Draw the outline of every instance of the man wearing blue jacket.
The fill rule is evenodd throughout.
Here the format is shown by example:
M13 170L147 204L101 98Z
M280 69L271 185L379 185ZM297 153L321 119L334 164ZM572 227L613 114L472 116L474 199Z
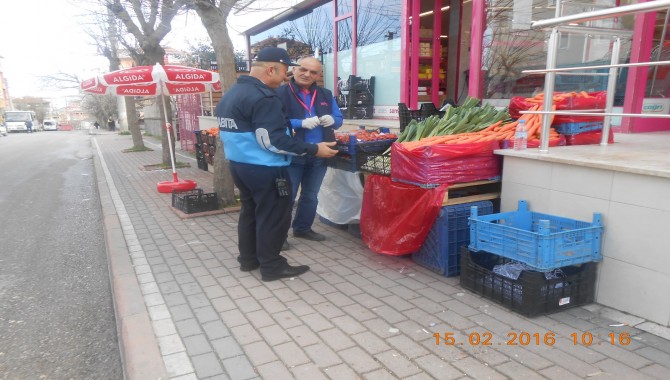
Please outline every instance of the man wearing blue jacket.
M254 59L249 76L242 76L224 95L218 104L215 112L226 157L230 162L230 169L234 182L240 193L241 208L238 224L239 255L238 260L241 271L251 271L259 267L263 282L297 276L308 271L307 265L290 266L280 252L290 226L290 215L291 193L287 168L294 156L314 156L326 158L334 156L338 151L329 148L336 144L323 142L316 144L308 143L292 137L290 128L281 103L274 90L287 79L288 66L294 66L285 49L270 47L260 50Z
M298 65L293 68L293 76L288 84L277 89L277 93L283 102L292 127L297 138L308 143L333 142L335 137L334 131L343 125L343 116L330 90L317 86L317 80L322 76L322 65L315 57L306 57L299 60ZM292 225L293 237L316 241L326 240L325 236L312 230L312 225L315 219L318 202L317 196L326 172L327 164L326 159L312 156L302 156L293 159L289 168L289 172L294 198L300 187L300 194Z

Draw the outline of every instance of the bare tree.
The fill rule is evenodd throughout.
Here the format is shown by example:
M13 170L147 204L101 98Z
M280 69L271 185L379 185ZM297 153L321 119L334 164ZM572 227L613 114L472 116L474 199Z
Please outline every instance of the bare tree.
M227 27L227 19L237 2L236 0L186 0L187 7L196 11L202 22L212 42L221 80L221 86L224 93L236 82L237 78L234 48ZM236 204L236 200L234 192L234 184L229 167L229 163L226 159L223 145L218 138L216 151L221 153L214 156L214 182L213 186L221 204L225 206Z
M118 40L129 51L135 62L139 65L152 65L164 62L165 50L160 44L163 39L171 30L171 23L174 18L184 7L187 0L99 0L105 6L116 19L120 20L128 33L134 37L134 43L123 39ZM172 140L169 144L166 128L161 128L162 142L162 160L164 165L169 165L171 161L170 156L175 153L170 151L170 146L174 146L174 134L169 135ZM172 124L172 115L170 102L165 102L163 96L158 99L160 104L159 111L162 120L167 120ZM163 111L167 110L167 116Z

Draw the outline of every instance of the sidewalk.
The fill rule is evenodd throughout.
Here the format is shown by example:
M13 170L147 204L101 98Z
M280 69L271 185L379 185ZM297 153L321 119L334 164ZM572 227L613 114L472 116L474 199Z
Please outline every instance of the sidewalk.
M329 237L324 243L288 238L292 249L284 253L291 264L309 264L313 270L294 279L262 283L258 271L242 273L236 260L237 213L230 213L182 219L170 208L172 195L157 193L156 183L173 180L171 171L146 171L143 166L161 163L161 149L154 138L145 137L145 143L153 152L121 153L132 146L131 137L99 131L91 136L103 213L122 353L128 379L374 379L632 379L669 379L670 371L670 329L595 304L569 309L560 313L528 319L461 288L458 277L446 278L415 264L411 259L374 254L360 240L347 232L316 222L314 228ZM198 169L194 160L178 154L177 161L189 162L192 167L178 170L179 178L195 180L205 192L212 192L212 174ZM526 345L506 345L510 332L545 335L549 331L556 333L555 345L532 341ZM470 344L467 337L492 333L491 346ZM631 333L630 344L610 343L608 333ZM435 334L453 333L458 345L436 344ZM595 338L590 347L581 343L582 336L589 331ZM576 334L579 344L574 344L572 334Z

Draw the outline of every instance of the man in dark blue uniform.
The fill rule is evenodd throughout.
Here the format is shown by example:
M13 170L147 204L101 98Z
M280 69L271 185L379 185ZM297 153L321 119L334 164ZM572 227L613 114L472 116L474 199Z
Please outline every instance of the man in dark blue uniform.
M326 158L334 156L338 151L331 149L335 142L308 143L292 137L290 127L281 102L274 90L287 79L288 65L294 66L285 50L278 48L262 48L254 59L249 75L240 77L235 85L226 91L215 109L226 157L230 162L231 173L236 186L240 192L241 209L238 224L239 254L238 259L241 271L250 271L260 267L263 282L296 276L309 271L307 265L290 266L280 252L290 226L291 187L287 169L293 156L314 156Z
M322 66L320 61L313 57L306 57L299 60L299 66L293 68L293 76L290 82L277 90L278 95L284 104L288 116L296 137L309 143L317 143L325 141L335 141L334 131L343 125L343 116L330 90L318 86L316 82L322 75ZM293 237L316 241L326 240L325 236L312 230L312 225L315 219L318 202L317 196L327 170L327 161L322 158L307 156L294 158L288 168L294 196L300 190L300 194L292 225Z

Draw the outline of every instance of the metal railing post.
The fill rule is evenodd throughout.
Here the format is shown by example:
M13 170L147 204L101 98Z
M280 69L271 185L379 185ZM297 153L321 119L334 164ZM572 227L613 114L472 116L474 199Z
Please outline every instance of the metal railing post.
M609 132L611 124L611 115L615 96L617 76L618 76L618 69L616 66L610 67L608 81L606 97L605 114L603 121L603 126L600 145L607 145L608 143ZM621 43L621 37L616 37L613 44L612 50L611 65L617 65L619 60Z
M545 75L544 94L544 111L548 112L552 111L556 72L550 71ZM559 35L558 28L554 27L551 32L548 43L547 60L546 68L549 70L556 68L556 59ZM542 117L541 137L539 149L539 153L548 153L550 128L552 115L550 114L544 114Z

